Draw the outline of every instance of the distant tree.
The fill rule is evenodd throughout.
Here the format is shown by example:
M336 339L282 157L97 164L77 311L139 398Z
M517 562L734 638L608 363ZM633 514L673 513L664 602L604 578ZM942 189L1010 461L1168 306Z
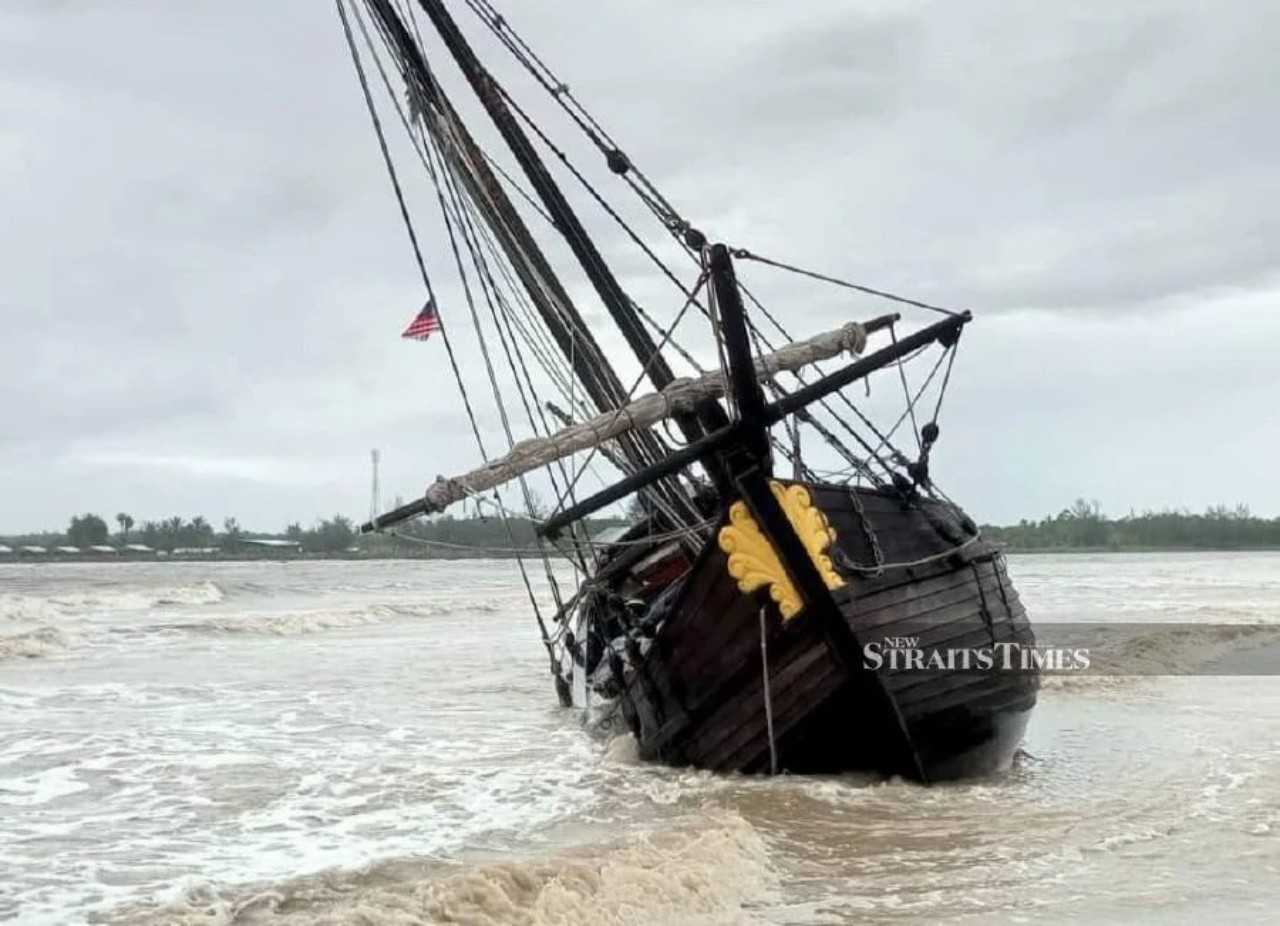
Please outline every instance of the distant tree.
M344 551L351 546L355 538L355 531L351 519L339 514L328 520L321 521L314 529L305 533L302 541L305 548L313 551L335 553Z
M535 490L529 489L527 497L527 501L528 515L535 520L545 520L549 512L549 510L541 495Z
M290 524L286 527L285 534L286 539L300 542L303 538L304 534L303 530L299 524L295 522Z
M201 547L208 547L213 545L214 537L214 529L203 516L195 516L187 525L182 538L184 546Z
M1102 514L1097 502L1078 501L1055 517L1035 522L1024 520L1017 525L1004 527L988 526L982 529L989 538L1013 548L1028 550L1080 549L1268 549L1280 546L1280 518L1268 520L1253 516L1246 506L1212 506L1200 514L1179 510L1129 512L1125 517L1110 519Z
M140 533L139 540L144 544L153 548L159 548L162 542L163 536L160 523L148 520L143 523Z
M165 549L172 551L173 549L182 545L181 538L184 522L180 516L174 516L163 521L160 526L163 545Z
M69 545L81 547L106 543L109 536L109 529L106 521L96 514L86 514L71 519L66 538Z
M133 517L126 513L123 512L116 514L115 519L120 528L121 543L127 544L129 540L129 533L135 523Z
M223 523L224 534L222 545L224 550L233 550L237 548L243 535L243 532L238 523L237 519L233 517L226 517Z

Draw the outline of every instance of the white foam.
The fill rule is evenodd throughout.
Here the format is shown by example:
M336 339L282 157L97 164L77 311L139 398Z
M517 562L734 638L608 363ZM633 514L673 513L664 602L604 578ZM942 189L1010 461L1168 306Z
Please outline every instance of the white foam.
M20 658L39 658L49 656L67 649L69 642L67 635L55 627L44 626L14 634L0 635L0 660Z
M48 804L61 798L87 790L89 786L77 778L76 768L70 766L57 766L38 773L18 777L0 778L0 804L29 807Z

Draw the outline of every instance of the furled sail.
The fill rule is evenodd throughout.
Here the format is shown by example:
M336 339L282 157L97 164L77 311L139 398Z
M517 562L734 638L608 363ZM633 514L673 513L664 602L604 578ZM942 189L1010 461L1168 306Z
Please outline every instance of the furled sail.
M455 479L442 477L428 487L418 508L420 513L436 513L479 492L497 487L522 475L579 452L692 410L699 402L724 396L727 381L720 371L697 377L676 379L665 388L544 437L532 438L516 445L506 455ZM866 323L850 322L841 327L783 347L755 360L756 377L761 381L845 354L860 355L866 346L867 332L885 326L889 318ZM381 518L373 527L383 526Z

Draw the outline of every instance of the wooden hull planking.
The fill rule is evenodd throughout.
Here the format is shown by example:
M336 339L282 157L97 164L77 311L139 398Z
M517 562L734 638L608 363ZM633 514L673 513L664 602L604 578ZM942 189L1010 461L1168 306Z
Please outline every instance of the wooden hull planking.
M813 616L803 611L786 622L764 590L744 594L728 570L728 557L718 544L709 541L692 567L671 613L623 691L622 710L637 736L642 758L721 771L768 772L775 753L778 770L799 773L873 772L938 781L997 772L1011 762L1037 698L1037 673L932 669L850 670L849 654L836 653ZM1034 645L1030 623L997 551L974 534L955 509L933 501L905 504L893 493L826 485L806 486L838 537L831 555L870 565L874 556L861 518L877 538L886 567L880 575L854 575L831 593L858 644L911 636L927 647L984 647L1000 641ZM895 710L885 709L873 686L884 685ZM760 608L764 607L767 657L762 656ZM919 763L904 759L904 730ZM768 666L768 698L765 689L764 659Z

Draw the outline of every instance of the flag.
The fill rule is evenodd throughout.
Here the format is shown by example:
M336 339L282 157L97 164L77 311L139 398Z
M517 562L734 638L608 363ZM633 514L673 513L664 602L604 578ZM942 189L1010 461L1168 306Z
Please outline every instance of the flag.
M426 341L432 333L441 331L441 323L435 307L433 298L428 298L427 302L414 320L402 333L401 337L405 338Z

